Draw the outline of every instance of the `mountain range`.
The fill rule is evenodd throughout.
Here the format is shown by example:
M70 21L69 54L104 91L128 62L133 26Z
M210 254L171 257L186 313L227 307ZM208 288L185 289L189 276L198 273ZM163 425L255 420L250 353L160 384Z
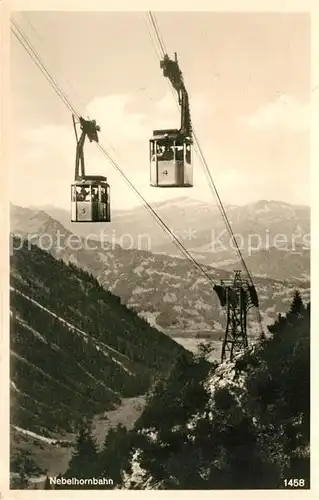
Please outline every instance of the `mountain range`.
M240 249L252 274L278 279L309 279L310 271L310 207L294 205L279 201L260 200L243 206L226 206L225 210ZM183 197L164 202L151 204L153 208L171 230L198 261L216 267L234 269L238 261L238 255L235 250L235 244L225 227L225 222L217 206ZM112 212L112 222L106 225L102 224L87 225L71 223L68 211L50 206L45 207L34 207L34 210L42 210L58 221L68 230L80 236L100 239L119 244L126 249L138 249L175 256L180 255L175 245L156 223L153 218L142 205L130 210Z
M179 337L203 335L218 339L223 332L225 321L224 313L212 288L211 284L193 264L182 257L133 248L126 249L116 243L105 240L102 242L92 238L92 230L97 234L96 227L91 228L91 238L77 237L58 221L42 210L11 206L11 231L22 238L26 238L30 241L49 251L54 257L73 263L91 273L99 282L105 288L121 298L122 302L158 329ZM304 299L309 301L310 289L309 278L310 250L301 248L299 253L272 248L268 250L261 250L252 255L251 259L256 261L255 267L262 268L261 276L255 273L255 283L259 295L260 307L265 324L272 323L278 313L284 313L291 300L294 289L298 287ZM224 267L206 265L205 269L215 281L232 278L234 266L224 262ZM281 277L272 278L269 269L272 265L275 273L289 275L285 278ZM293 230L289 205L287 209L288 226ZM304 221L302 230L306 233L308 222ZM78 231L81 224L73 224L74 230ZM281 262L277 255L283 256ZM303 213L307 209L299 209ZM132 232L134 227L131 220ZM300 225L302 217L299 216Z

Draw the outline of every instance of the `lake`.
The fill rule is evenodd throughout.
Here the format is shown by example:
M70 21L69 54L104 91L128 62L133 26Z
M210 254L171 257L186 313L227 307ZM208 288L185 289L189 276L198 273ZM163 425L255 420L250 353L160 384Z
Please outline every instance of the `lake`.
M192 337L174 337L176 336L172 337L175 341L179 343L186 349L194 353L196 353L197 352L198 344L202 342L205 342L205 339L199 339ZM214 350L211 355L210 359L211 361L213 360L220 361L221 355L222 343L221 341L213 340L211 342L214 348Z

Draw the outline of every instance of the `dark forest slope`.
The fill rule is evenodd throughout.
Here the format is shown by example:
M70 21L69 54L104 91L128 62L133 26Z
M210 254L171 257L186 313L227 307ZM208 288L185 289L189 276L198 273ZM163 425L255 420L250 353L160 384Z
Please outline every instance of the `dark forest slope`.
M271 335L230 362L212 366L200 355L191 360L183 355L179 356L168 377L163 377L152 389L143 413L137 421L133 430L128 431L120 427L106 437L104 450L95 458L95 467L92 462L92 474L101 477L111 473L119 488L138 489L253 489L310 488L310 307L305 308L297 293L287 317L280 317L270 329ZM69 471L70 477L77 474L81 447L77 459L71 459Z
M303 480L297 487L310 488L310 308L297 311L293 304L290 312L271 327L272 336L231 363L225 363L213 369L206 378L201 375L198 362L188 373L192 373L181 396L181 379L178 375L184 373L189 361L183 359L170 378L159 388L136 425L136 433L131 436L134 451L131 471L124 484L129 488L216 489L286 488L285 479L296 478ZM167 408L165 421L160 417L163 407Z
M122 304L119 299L101 287L95 278L71 264L67 265L33 245L29 251L26 245L21 250L15 251L11 260L11 424L44 436L56 437L75 430L78 422L83 415L90 416L112 408L121 402L122 398L138 396L146 392L155 376L166 371L183 348L167 336L157 331Z

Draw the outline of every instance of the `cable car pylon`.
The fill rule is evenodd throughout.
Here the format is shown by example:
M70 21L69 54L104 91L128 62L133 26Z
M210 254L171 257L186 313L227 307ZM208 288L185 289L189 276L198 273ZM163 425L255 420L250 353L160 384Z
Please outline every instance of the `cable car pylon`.
M248 280L242 279L240 270L234 270L235 274L233 280L222 280L220 284L216 287L221 303L225 305L227 310L226 328L222 347L221 360L222 362L228 359L231 360L238 354L246 350L248 346L247 325L247 314L249 309L254 305L252 300Z

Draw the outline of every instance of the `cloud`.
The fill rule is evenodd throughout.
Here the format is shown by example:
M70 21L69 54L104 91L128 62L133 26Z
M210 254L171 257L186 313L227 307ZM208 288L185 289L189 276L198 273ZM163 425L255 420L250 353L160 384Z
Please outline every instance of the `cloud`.
M229 169L219 173L218 178L218 185L226 188L241 187L246 185L247 183L247 178L243 173L238 171L238 170L233 169Z
M181 120L181 113L179 105L177 103L177 93L168 91L159 101L157 101L154 107L154 116L151 126L152 130L159 129L167 129L172 128L179 129ZM209 120L209 116L213 116L215 108L214 104L212 104L212 100L209 96L201 95L192 95L190 98L190 109L192 122L196 129L198 128L198 124L204 123Z
M49 124L33 129L25 131L22 137L24 143L26 147L25 157L32 159L40 159L44 157L48 157L55 153L58 153L66 150L73 146L75 138L71 121L70 127L63 125Z
M155 106L158 111L165 113L170 113L176 109L176 101L173 94L171 92L167 92L156 104Z
M150 133L146 123L146 115L143 113L132 112L128 110L131 100L130 96L125 94L120 94L94 98L88 105L87 108L89 115L93 117L101 127L101 132L100 137L108 137L111 142L118 142L122 140L130 140L143 139L149 136Z
M132 103L131 97L126 94L117 94L94 98L86 107L87 114L83 118L94 118L101 129L99 136L100 142L110 153L112 158L117 161L124 155L130 151L128 159L133 156L137 143L145 141L145 150L148 151L148 140L151 133L151 128L146 122L146 115L142 113L137 113L129 109ZM25 151L23 157L16 153L18 163L30 165L33 171L41 170L41 160L51 163L55 160L57 170L62 169L59 164L73 164L74 162L76 144L71 116L69 125L46 124L38 128L25 131L22 138ZM99 150L87 142L85 149L85 156L88 160L88 164L98 165L104 161ZM129 148L126 146L130 143Z
M67 142L72 131L71 127L64 126L53 124L49 124L38 128L26 131L25 136L24 136L26 140L33 144L55 145L55 144L58 139L59 143L62 141L65 143Z
M12 173L11 192L12 201L26 205L44 204L48 203L69 206L70 192L70 185L73 180L76 148L76 144L71 116L69 123L64 125L46 123L40 127L24 131L19 137L19 144L15 151ZM86 107L88 116L95 119L102 129L99 135L100 142L106 149L134 184L149 184L149 150L148 141L152 131L152 117L142 112L136 112L133 107L134 103L128 94L112 95L94 98ZM95 144L87 143L85 149L85 160L87 173L105 175L109 178L112 188L112 205L118 208L124 204L136 203L136 197L127 186L122 177L110 164ZM154 111L151 105L151 113Z
M163 128L179 126L179 112L172 96L169 92L156 104L144 109L146 113L134 111L132 100L129 95L112 95L95 98L87 106L88 115L96 120L101 127L100 141L127 176L148 201L153 201L178 196L177 192L165 190L155 190L149 186L149 159L148 140L153 129L160 128L157 122L161 119ZM71 116L68 125L47 124L39 128L26 131L16 151L13 172L13 201L21 205L52 204L69 207L70 187L74 174L75 150L76 146ZM208 140L207 149L204 141L205 155L223 199L228 200L234 196L240 198L245 197L251 188L251 180L238 168L225 164L223 157ZM112 199L112 208L128 207L138 202L136 196L126 184L121 175L113 168L95 145L88 142L85 149L85 157L87 173L106 175L111 185ZM194 171L194 186L191 195L210 200L212 195L201 167L195 154ZM206 123L199 118L207 113L205 96L197 96L193 104L194 118L201 123ZM115 154L110 145L114 144Z
M199 117L207 113L212 113L214 110L214 106L208 96L197 95L193 95L189 97L190 102L191 114L195 116ZM175 92L167 92L156 104L156 110L164 114L169 115L178 111L179 114L179 108L176 103L177 101Z
M251 115L242 117L241 120L245 125L258 130L272 129L280 127L292 131L308 130L310 123L310 117L309 106L301 103L286 95L282 95L275 100L259 108L256 112Z
M146 118L146 114L133 112L128 109L131 103L131 99L129 95L124 94L95 97L86 107L87 115L82 116L85 118L89 117L96 120L101 129L99 136L102 143L102 138L104 137L118 141L125 139L130 140L134 140L138 138L143 138L149 135L149 131L145 122ZM65 144L69 142L71 135L74 142L74 135L72 122L70 117L70 126L64 126L52 124L48 124L40 128L28 131L25 136L28 141L35 144L42 144L51 145L57 142Z

